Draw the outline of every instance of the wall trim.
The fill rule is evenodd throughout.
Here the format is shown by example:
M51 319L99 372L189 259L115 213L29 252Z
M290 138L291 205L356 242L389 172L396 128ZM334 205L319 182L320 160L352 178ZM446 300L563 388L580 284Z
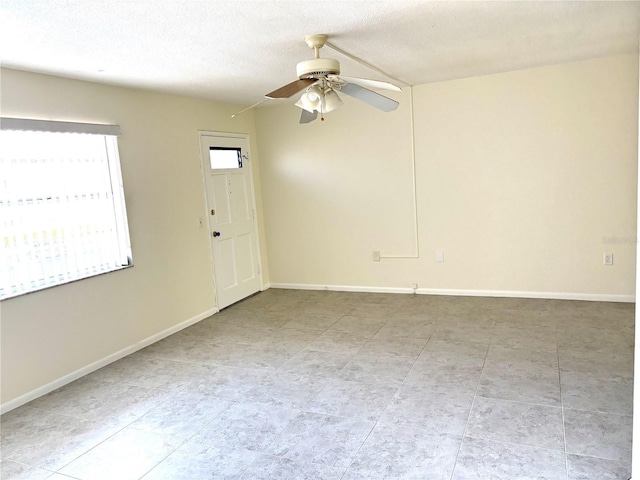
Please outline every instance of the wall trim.
M176 325L150 336L136 343L109 355L44 385L0 405L0 414L3 414L27 403L52 391L76 380L103 367L129 355L200 321L218 312L218 308L212 308Z
M271 288L338 291L373 293L387 293L433 295L466 296L521 298L572 300L635 303L636 295L596 294L561 292L512 291L502 290L476 290L454 289L439 289L419 288L415 290L411 288L392 287L351 286L285 283L270 283Z

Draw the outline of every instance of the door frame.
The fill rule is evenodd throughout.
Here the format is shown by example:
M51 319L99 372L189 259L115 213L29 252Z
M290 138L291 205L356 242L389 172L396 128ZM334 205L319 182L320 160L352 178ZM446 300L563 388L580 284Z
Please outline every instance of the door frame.
M209 214L210 208L207 192L207 184L206 177L208 168L204 160L207 156L202 148L202 137L237 138L246 141L249 171L249 184L252 195L253 225L256 235L256 252L258 265L259 287L259 292L264 291L263 268L261 254L261 241L260 232L258 224L258 212L256 202L256 194L254 178L253 161L251 149L251 139L249 134L224 132L204 130L198 130L198 148L200 160L202 188L202 192L204 201L209 256L212 267L212 278L214 305L216 312L220 312L216 280L216 267L213 255L211 216Z

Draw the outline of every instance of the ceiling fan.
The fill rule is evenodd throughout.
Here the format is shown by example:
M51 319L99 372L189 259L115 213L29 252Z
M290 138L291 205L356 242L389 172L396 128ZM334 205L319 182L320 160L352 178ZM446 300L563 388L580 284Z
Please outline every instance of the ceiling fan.
M370 67L374 67L338 49L327 42L327 35L321 34L305 36L305 43L315 51L315 59L299 62L296 68L298 79L265 95L266 99L280 99L289 98L304 90L300 98L295 105L302 109L300 124L308 123L316 119L319 112L322 121L324 121L324 115L343 104L337 92L341 92L364 102L383 111L387 112L395 110L399 105L397 101L377 93L365 87L390 90L401 91L400 87L387 82L344 76L340 75L340 65L337 60L329 58L320 58L319 51L325 44Z

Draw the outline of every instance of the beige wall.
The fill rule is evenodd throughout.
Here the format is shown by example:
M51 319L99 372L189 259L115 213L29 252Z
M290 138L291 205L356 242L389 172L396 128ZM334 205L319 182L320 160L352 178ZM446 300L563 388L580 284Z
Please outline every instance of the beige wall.
M252 111L232 120L230 116L240 107L196 99L101 85L4 69L1 78L2 116L119 124L122 132L119 145L133 253L134 267L4 301L1 305L2 404L14 400L106 357L215 308L212 266L207 227L199 229L198 217L207 217L202 182L198 130L247 133L251 136L258 211L261 219L259 168ZM263 271L268 279L266 256L263 245Z
M410 106L408 91L399 96L402 105L397 112L384 114L354 101L327 115L326 122L297 126L298 109L288 104L257 110L256 122L261 159L266 232L272 284L351 286L378 288L409 288L416 282L420 291L456 291L589 298L629 299L635 292L635 241L636 227L638 87L638 55L628 55L414 87L416 177L420 258L372 260L372 250L380 250L382 255L415 254L412 193ZM615 266L603 266L603 252L614 252ZM434 250L444 251L445 263L434 263ZM626 237L618 244L604 244L604 237Z
M198 228L198 217L206 214L201 179L197 130L247 133L251 136L265 282L276 284L321 285L379 288L410 288L416 282L422 291L496 292L624 296L634 295L635 243L604 244L603 237L628 237L636 234L638 57L631 55L414 87L414 105L419 258L384 258L380 263L370 260L373 249L385 255L415 255L410 91L396 95L402 102L399 111L384 114L346 98L344 107L328 115L326 122L297 126L299 110L290 104L264 108L251 112L230 120L237 107L203 100L107 86L9 70L1 71L2 116L121 124L120 149L135 267L0 302L2 404L10 404L75 372L215 308L208 231ZM602 253L614 252L615 266L603 267ZM445 263L433 263L435 249L444 250Z

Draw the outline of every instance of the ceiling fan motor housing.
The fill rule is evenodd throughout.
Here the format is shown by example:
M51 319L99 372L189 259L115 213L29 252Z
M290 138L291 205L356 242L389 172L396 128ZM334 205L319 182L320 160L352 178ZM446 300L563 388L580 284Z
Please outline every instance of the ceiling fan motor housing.
M298 77L301 78L319 77L329 75L336 75L340 74L340 65L337 60L329 58L317 58L310 60L304 61L297 64L296 69Z

